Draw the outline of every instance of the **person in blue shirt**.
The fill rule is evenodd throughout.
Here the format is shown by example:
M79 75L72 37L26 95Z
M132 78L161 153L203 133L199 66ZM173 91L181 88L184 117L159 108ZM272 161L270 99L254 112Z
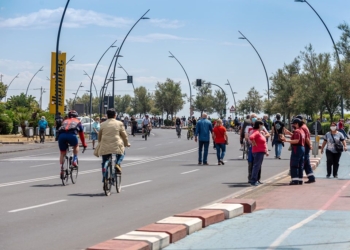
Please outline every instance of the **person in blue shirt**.
M45 135L46 129L48 126L48 122L46 120L44 116L42 116L38 123L39 131L40 143L43 143L44 145L45 139Z
M213 129L212 126L212 122L207 119L207 115L208 114L204 113L202 115L202 119L197 122L196 127L195 138L195 142L199 141L198 142L199 147L198 154L199 152L198 163L200 166L203 162L203 165L209 165L207 161L209 144L210 142L210 133L211 135ZM204 152L202 155L203 148L204 146Z

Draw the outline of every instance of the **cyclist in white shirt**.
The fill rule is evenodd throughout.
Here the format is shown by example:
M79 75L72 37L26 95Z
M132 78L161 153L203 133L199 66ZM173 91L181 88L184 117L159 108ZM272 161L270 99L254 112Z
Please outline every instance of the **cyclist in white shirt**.
M149 131L151 130L152 126L148 115L145 115L145 117L142 122L142 130L143 136L141 137L144 137L145 130L147 126L149 127Z

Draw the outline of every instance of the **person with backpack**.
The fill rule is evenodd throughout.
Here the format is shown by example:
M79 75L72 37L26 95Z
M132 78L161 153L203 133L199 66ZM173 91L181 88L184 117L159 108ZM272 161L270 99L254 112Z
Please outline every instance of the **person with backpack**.
M48 127L48 123L45 118L45 116L42 116L38 123L39 131L40 143L43 143L44 145L45 140L45 136L46 128Z

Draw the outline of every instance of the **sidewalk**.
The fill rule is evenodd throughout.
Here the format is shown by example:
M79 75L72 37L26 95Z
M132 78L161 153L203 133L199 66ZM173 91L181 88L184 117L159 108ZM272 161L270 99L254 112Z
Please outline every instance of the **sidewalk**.
M247 214L212 225L163 249L172 250L198 249L196 250L213 249L324 249L350 250L350 153L344 152L341 158L338 179L326 179L326 160L324 154L319 165L315 172L316 183L296 186L289 186L290 176L285 177L273 183L266 183L253 192L250 192L235 198L255 199L257 204L256 212Z

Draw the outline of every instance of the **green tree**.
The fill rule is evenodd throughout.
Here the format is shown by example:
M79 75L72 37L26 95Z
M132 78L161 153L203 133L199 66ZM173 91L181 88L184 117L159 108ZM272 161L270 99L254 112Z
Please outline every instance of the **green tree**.
M193 102L194 109L195 111L199 111L202 115L203 112L210 114L214 112L213 106L214 98L212 94L211 83L204 80L202 80L202 86L198 87L197 88L196 83L193 83L194 89L196 89L197 93L196 97Z
M225 116L226 112L226 110L228 103L227 101L225 92L224 92L221 90L215 90L213 100L213 107L214 111L218 113L221 119L222 118Z
M28 109L30 111L34 110L38 105L38 103L35 99L35 97L31 96L32 95L27 96L23 93L19 94L21 95L12 96L8 99L6 105L7 109L15 109L18 107L24 107Z
M345 61L348 63L350 63L350 28L348 24L344 22L344 23L339 25L338 28L339 29L342 31L342 36L341 34L340 40L337 44L337 50L338 48L340 54L344 56Z
M239 102L238 109L242 112L246 114L249 113L259 113L262 111L263 107L262 95L254 88L256 87L253 87L248 91L247 96L244 100L240 101Z
M4 98L5 96L6 98L7 89L7 85L6 85L2 82L0 82L0 100Z
M135 89L135 97L136 109L139 114L140 112L140 116L143 114L147 114L151 109L152 108L151 103L152 97L145 87L142 86Z
M154 107L159 111L153 110L153 112L158 113L158 116L163 110L166 114L166 117L171 116L171 119L173 119L174 114L180 111L185 103L184 98L187 96L183 94L181 89L180 82L177 82L177 83L172 80L168 78L164 83L157 82L156 87L156 88L154 96Z

